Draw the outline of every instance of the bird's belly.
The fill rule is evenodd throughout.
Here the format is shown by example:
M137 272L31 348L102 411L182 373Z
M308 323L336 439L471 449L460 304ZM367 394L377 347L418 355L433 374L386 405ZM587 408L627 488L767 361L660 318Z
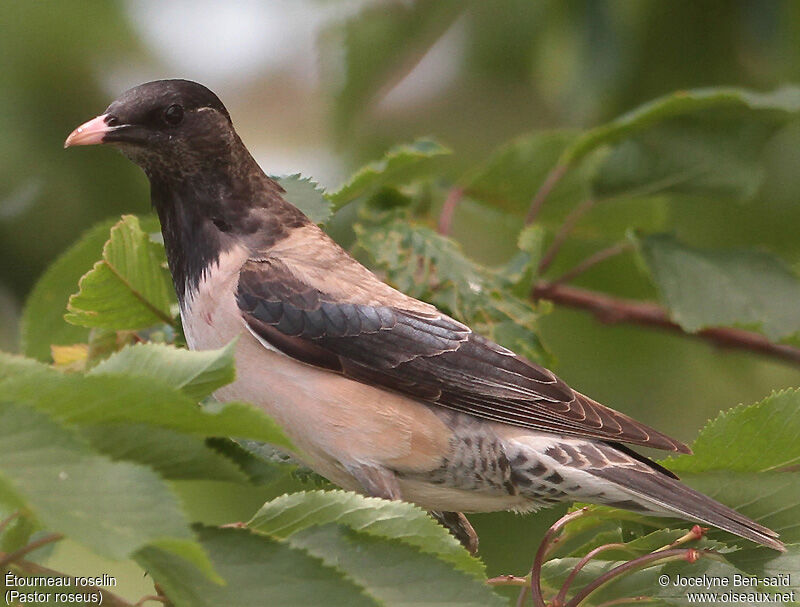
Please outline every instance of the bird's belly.
M237 380L216 392L220 400L243 400L255 404L276 420L302 452L301 456L313 469L318 459L333 460L339 464L374 464L401 471L418 472L430 470L440 466L450 447L451 430L428 406L397 394L391 393L297 361L281 353L268 350L248 332L242 332L237 345Z

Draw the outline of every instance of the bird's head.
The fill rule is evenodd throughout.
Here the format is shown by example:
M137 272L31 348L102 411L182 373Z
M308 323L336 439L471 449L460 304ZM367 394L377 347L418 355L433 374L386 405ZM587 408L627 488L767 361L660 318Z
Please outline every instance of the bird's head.
M228 111L214 93L200 84L186 80L159 80L140 85L127 91L109 105L103 113L75 129L65 141L65 147L81 145L108 144L115 146L149 173L156 168L169 168L173 170L178 166L183 171L195 169L202 170L210 160L225 158L224 151L237 144L238 139L234 131Z

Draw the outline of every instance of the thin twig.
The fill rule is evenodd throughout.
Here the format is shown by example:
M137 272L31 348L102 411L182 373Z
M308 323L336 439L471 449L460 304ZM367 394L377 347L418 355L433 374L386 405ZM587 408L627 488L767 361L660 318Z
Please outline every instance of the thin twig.
M623 550L628 549L626 545L622 543L611 543L599 546L590 551L583 557L579 561L572 570L564 582L560 590L552 602L555 605L563 605L570 587L575 578L586 565L592 559L602 552L612 549L619 549Z
M165 605L168 604L169 600L163 596L155 595L146 595L134 604L134 607L142 607L145 602L151 601L155 601L161 603Z
M690 531L675 540L669 544L657 549L654 552L664 551L681 545L693 541L699 540L709 531L709 527L702 527L696 524L692 527Z
M635 569L644 567L658 561L665 562L684 560L691 563L695 562L699 557L706 553L706 551L701 552L695 549L674 549L651 553L626 562L614 568L599 576L580 591L567 603L565 607L576 607L592 593L600 587L615 578Z
M632 249L634 245L629 242L622 242L596 252L588 257L566 272L552 281L550 285L556 285L569 282L589 269L598 264L610 258Z
M502 575L487 580L487 584L494 586L512 586L517 587L529 585L529 580L525 577L510 575Z
M15 511L10 515L6 518L0 522L0 533L1 535L7 526L17 518L21 516L20 511Z
M525 221L526 225L533 223L537 217L544 203L549 195L567 171L570 165L560 164L554 167L547 176L541 186L532 199Z
M582 217L595 205L595 199L590 197L585 200L570 212L557 232L551 245L542 257L536 272L540 275L548 269L557 254L581 217Z
M13 552L5 554L0 553L0 570L4 569L10 564L20 559L27 554L40 548L47 544L59 541L64 538L63 534L57 533L52 533L32 542L21 548Z
M641 596L622 598L611 600L597 605L597 607L612 607L618 605L652 601L654 598L642 595Z
M597 292L572 286L542 281L534 285L531 294L531 299L546 299L560 305L589 311L601 322L608 324L627 323L663 329L704 340L720 347L743 350L761 354L800 365L800 348L770 342L766 337L754 332L733 328L724 327L704 329L694 333L688 333L670 319L666 309L655 303L618 298Z
M547 530L535 556L530 575L530 587L535 607L546 607L541 587L541 570L544 563L544 559L553 540L563 527L578 518L585 516L588 512L588 507L584 507L580 509L567 514L562 517L557 521Z
M449 192L441 210L438 222L438 232L443 235L448 236L451 231L452 224L454 213L464 194L464 187L452 187Z

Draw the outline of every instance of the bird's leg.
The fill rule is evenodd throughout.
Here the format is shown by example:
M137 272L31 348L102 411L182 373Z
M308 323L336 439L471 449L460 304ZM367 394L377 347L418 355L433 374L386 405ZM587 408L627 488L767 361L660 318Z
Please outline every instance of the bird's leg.
M351 464L345 467L361 485L367 495L390 500L403 500L396 475L389 469L378 466ZM478 537L474 529L464 514L459 512L431 511L428 513L450 532L471 554L476 555L478 548Z
M367 495L390 500L402 500L400 489L395 474L386 468L366 465L346 465L347 469L361 485Z
M460 512L430 511L429 514L443 526L475 557L478 551L479 537L465 515Z

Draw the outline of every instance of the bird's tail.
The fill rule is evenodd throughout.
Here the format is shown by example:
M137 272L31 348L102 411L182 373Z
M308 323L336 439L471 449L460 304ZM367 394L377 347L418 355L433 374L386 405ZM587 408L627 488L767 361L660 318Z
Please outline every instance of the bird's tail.
M623 445L542 433L525 432L517 434L505 444L511 467L511 480L519 494L530 499L532 503L545 504L568 499L613 506L653 515L678 517L713 526L774 549L784 551L784 546L778 539L777 533L728 507L686 486L670 471L640 455Z
M779 551L785 551L784 544L778 540L777 533L728 507L688 487L676 479L652 469L646 470L639 467L606 467L592 470L593 474L607 481L611 481L630 495L634 502L644 507L653 514L673 516L692 520L710 525Z

